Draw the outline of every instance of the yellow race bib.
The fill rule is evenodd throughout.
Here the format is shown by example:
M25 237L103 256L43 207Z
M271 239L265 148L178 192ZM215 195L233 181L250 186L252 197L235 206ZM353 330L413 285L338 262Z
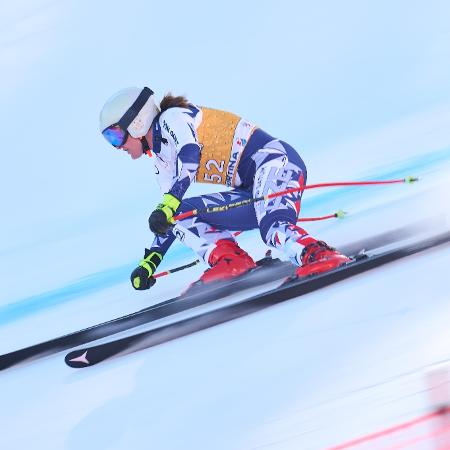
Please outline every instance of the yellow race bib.
M221 184L233 187L240 158L245 147L253 132L256 127L233 113L209 108L201 107L203 118L197 130L198 140L202 146L200 163L196 178L196 182L207 183Z

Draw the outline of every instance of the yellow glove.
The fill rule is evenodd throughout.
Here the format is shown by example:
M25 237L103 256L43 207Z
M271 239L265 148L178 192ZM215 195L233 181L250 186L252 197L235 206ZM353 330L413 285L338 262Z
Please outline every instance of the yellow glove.
M158 235L165 235L168 231L171 226L175 223L173 217L180 204L180 200L171 194L167 193L163 195L163 200L152 213L149 218L149 224L150 230L154 233Z
M162 260L162 256L160 253L145 249L144 259L141 260L137 268L132 271L130 279L133 286L137 290L145 290L150 288L156 283L156 279L152 276L155 272L156 269Z

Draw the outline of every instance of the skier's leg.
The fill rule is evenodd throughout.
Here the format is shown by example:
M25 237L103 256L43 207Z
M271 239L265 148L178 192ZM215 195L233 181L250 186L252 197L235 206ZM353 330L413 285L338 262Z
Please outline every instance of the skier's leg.
M283 251L292 259L296 252L291 248L294 243L304 246L316 241L302 228L297 225L297 219L300 211L302 191L285 196L277 197L273 199L255 204L255 211L262 238L267 245ZM264 148L259 151L256 169L255 180L253 188L253 196L258 197L293 188L299 188L306 183L307 174L305 165L297 153L288 152L284 145L279 141L269 142L270 148Z
M266 244L284 252L296 266L304 266L298 275L308 275L306 265L324 258L333 259L333 263L328 261L326 271L349 260L341 255L322 241L318 241L309 235L307 231L297 225L297 220L300 210L302 191L263 202L255 203L256 215L262 237ZM292 188L298 188L306 184L307 174L305 164L292 147L282 141L273 141L267 145L271 147L261 149L257 167L253 193L255 197Z
M253 206L249 205L225 211L198 215L182 220L175 225L173 232L179 239L194 250L204 262L213 267L202 276L201 281L206 282L233 277L241 274L256 266L254 262L250 256L238 246L231 231L247 230L257 228L257 222ZM222 206L232 202L248 199L251 195L250 191L237 190L185 199L178 212L183 212L195 209L199 210L206 207L217 206Z

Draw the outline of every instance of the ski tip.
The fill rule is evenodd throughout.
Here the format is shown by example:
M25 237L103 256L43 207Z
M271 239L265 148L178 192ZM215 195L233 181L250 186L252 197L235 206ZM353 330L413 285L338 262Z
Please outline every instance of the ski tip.
M83 368L88 366L91 365L87 357L88 350L84 349L83 350L79 350L68 353L65 358L65 362L69 367L76 368Z

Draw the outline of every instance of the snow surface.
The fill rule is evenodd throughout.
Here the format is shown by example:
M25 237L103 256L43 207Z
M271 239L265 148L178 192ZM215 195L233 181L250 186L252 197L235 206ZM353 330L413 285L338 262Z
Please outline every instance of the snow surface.
M150 159L134 162L107 147L97 130L98 109L107 97L124 86L148 84L161 96L166 90L187 94L196 102L239 112L296 146L308 164L309 182L396 178L414 174L422 179L417 184L307 191L302 206L302 216L322 215L341 209L348 211L346 219L304 225L311 234L338 246L414 223L417 239L450 229L450 88L450 9L447 2L356 2L258 2L258 7L233 0L222 4L174 2L158 4L141 0L98 2L23 0L1 5L0 58L3 70L0 91L2 133L0 263L3 284L0 296L0 354L140 309L178 294L206 268L200 265L159 280L152 290L138 293L130 288L127 276L152 238L147 229L146 218L159 197ZM249 450L323 449L417 417L432 409L428 374L450 362L448 271L450 248L447 244L246 317L78 372L65 366L63 353L0 372L2 450L37 449L190 449ZM196 259L190 250L176 244L163 263L162 270ZM266 252L256 231L239 236L241 245L257 258ZM213 308L214 304L178 315L173 320ZM190 193L212 191L215 187L195 186ZM436 448L427 439L414 448ZM234 302L245 292L218 303ZM369 448L392 448L385 442Z

